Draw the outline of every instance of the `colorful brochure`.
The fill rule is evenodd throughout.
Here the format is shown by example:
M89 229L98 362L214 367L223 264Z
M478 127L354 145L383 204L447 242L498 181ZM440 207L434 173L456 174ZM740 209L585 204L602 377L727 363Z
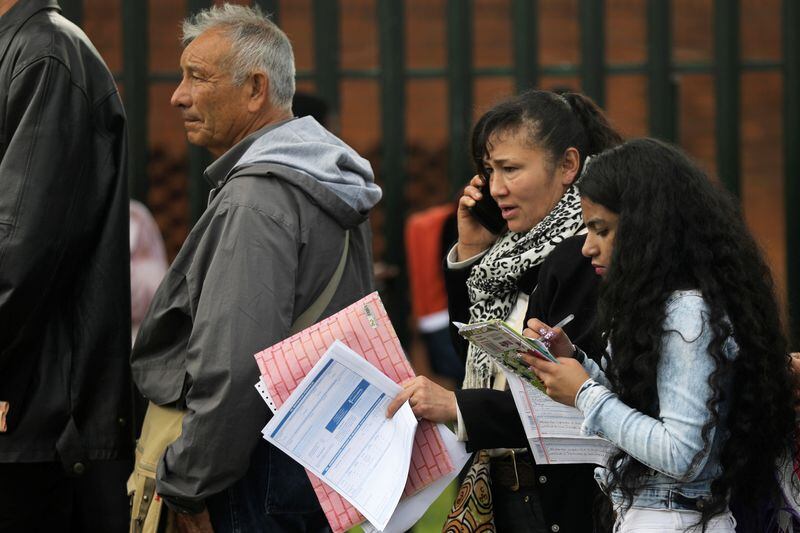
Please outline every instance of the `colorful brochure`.
M525 337L516 331L509 325L500 319L470 324L465 324L454 322L460 335L494 358L501 367L520 376L538 388L543 390L543 385L526 364L521 360L520 353L524 353L536 356L549 361L558 363L545 344L538 340Z

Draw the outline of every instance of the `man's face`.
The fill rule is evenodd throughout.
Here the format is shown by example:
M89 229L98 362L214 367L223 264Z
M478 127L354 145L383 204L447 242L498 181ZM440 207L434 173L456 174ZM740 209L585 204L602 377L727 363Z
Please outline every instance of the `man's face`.
M246 136L251 118L248 112L248 97L251 87L247 80L240 86L234 84L232 76L226 63L231 51L231 41L219 30L209 30L192 41L184 50L180 60L182 79L171 98L171 105L181 109L188 140L193 144L205 147L216 157L220 156L240 140Z

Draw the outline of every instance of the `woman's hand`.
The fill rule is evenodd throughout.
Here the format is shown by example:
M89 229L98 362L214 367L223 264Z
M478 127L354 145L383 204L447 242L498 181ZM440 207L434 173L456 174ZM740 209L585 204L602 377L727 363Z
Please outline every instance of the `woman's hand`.
M403 404L408 400L414 414L418 418L423 418L440 423L452 422L457 419L455 394L423 376L419 376L403 383L404 390L389 404L387 411L387 418L391 418Z
M548 346L550 353L557 357L572 357L574 354L574 346L565 332L560 328L551 329L548 325L536 318L533 318L528 321L527 326L523 331L523 335L530 338L542 340Z
M482 193L480 189L484 182L480 176L476 175L465 188L459 202L457 214L458 236L457 251L458 261L466 260L491 247L497 237L482 226L474 216L470 213L469 208L473 207L483 194L489 194L488 185L484 188Z
M566 357L558 357L559 364L544 360L536 356L522 355L523 359L545 385L547 395L558 402L570 406L574 406L575 396L582 385L589 377L583 366L574 359Z

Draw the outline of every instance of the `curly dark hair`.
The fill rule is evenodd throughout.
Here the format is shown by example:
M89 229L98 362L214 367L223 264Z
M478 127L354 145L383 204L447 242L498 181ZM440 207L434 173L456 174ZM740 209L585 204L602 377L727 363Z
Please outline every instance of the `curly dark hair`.
M558 94L540 90L527 90L496 105L481 116L472 130L471 153L475 169L486 179L484 160L490 150L490 139L495 134L516 131L520 128L526 128L528 143L544 151L551 165L560 160L568 148L575 147L582 158L588 155L593 155L622 142L622 137L611 126L600 108L587 96L577 93ZM583 159L577 171L582 169Z
M653 139L636 139L600 154L590 162L577 185L583 197L619 215L611 262L600 291L598 318L604 337L612 341L613 357L608 359L606 372L614 391L625 404L655 418L659 416L656 375L664 329L666 299L677 289L698 289L708 308L707 322L713 335L708 350L717 367L708 380L713 394L706 404L711 416L702 431L704 445L708 448L710 430L721 421L730 429L720 455L722 473L712 484L710 500L703 502L701 525L705 531L709 519L725 510L730 497L753 504L778 495L774 475L776 460L797 441L794 406L796 381L792 373L770 271L743 220L735 198L710 181L704 173L677 148ZM628 508L648 468L621 451L610 462L610 490L619 489ZM731 333L739 347L738 356L727 360L722 350ZM718 406L724 400L730 404L726 420L720 421ZM733 393L726 398L722 383L730 379Z

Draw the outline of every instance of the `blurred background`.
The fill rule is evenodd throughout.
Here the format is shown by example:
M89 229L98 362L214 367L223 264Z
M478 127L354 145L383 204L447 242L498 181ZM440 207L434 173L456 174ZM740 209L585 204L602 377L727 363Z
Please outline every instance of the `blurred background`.
M473 121L493 103L527 87L584 91L606 109L614 125L627 136L650 135L678 143L741 199L745 217L766 254L775 275L777 291L797 348L800 335L800 138L800 3L788 0L256 0L290 36L296 55L299 91L320 97L328 106L328 126L371 161L386 196L372 216L376 268L381 291L402 341L409 343L410 308L405 267L404 222L411 213L452 201L472 172L467 155L468 134ZM85 30L118 79L129 117L131 196L149 206L164 238L170 260L176 254L193 223L205 207L208 190L201 173L210 160L206 152L187 146L179 113L169 106L169 98L179 80L179 23L186 15L215 3L209 0L60 0L65 14Z

